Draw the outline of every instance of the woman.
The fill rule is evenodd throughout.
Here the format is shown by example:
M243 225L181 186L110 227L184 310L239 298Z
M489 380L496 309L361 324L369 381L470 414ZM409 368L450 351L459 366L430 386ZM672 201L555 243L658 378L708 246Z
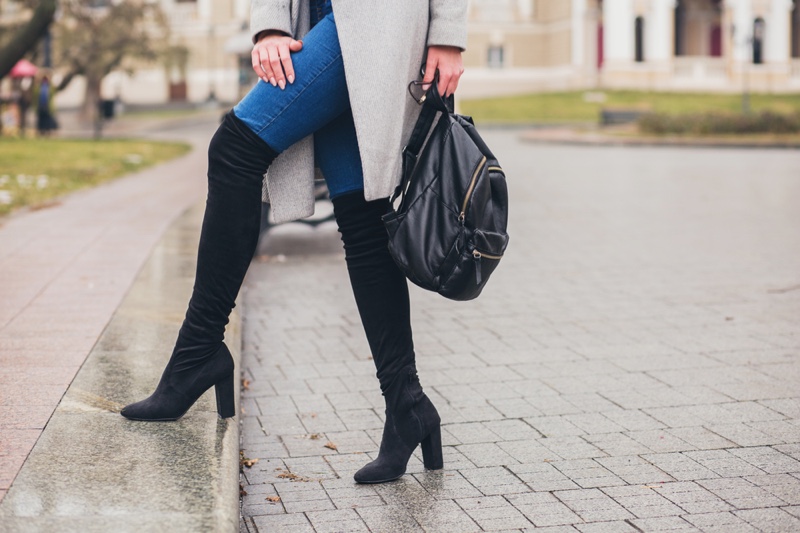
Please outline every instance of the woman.
M54 105L54 96L55 90L52 85L48 76L44 75L40 81L36 86L33 93L32 101L35 107L37 119L37 131L40 136L49 136L52 130L58 129L58 124L55 118Z
M412 129L420 108L406 92L408 81L416 79L425 57L425 82L430 82L438 69L440 91L447 96L455 91L462 71L461 54L466 42L466 0L405 0L401 2L360 2L353 0L255 0L252 5L251 30L254 36L253 67L261 80L225 118L209 145L208 196L199 247L196 279L188 310L170 360L153 395L124 409L121 415L134 420L177 420L211 385L215 387L219 416L234 417L234 364L223 340L224 329L258 240L262 176L268 170L264 189L277 220L292 220L312 213L315 159L327 182L343 243L352 288L375 364L386 407L386 420L378 458L354 474L359 483L379 483L402 477L413 450L421 443L425 467L435 470L443 466L439 414L423 391L416 374L407 283L387 250L387 236L380 217L389 209L388 198L400 180L402 146Z

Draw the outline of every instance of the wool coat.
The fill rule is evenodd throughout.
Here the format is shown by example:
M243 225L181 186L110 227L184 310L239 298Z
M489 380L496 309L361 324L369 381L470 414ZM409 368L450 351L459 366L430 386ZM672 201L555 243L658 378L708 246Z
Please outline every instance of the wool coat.
M407 91L408 82L419 78L427 46L444 45L466 49L466 26L467 0L331 0L343 58L346 79L362 163L365 199L373 200L390 196L400 181L402 168L401 151L409 137L421 109ZM271 203L271 212L277 222L291 221L314 213L314 167L313 136L308 136L283 152L273 163L265 176L264 199ZM310 0L252 0L250 30L253 38L263 30L279 30L299 40L308 32L310 24Z

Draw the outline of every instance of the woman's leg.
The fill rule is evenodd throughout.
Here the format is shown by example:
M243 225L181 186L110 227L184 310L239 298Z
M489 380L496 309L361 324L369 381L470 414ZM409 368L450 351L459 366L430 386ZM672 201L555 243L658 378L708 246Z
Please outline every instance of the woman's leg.
M303 51L293 55L297 81L283 91L261 81L225 119L209 145L208 195L199 248L194 289L172 356L154 393L146 399L126 407L121 415L134 420L174 420L181 417L208 387L216 386L218 410L221 417L234 417L233 361L223 342L225 326L255 249L259 231L262 176L278 153L300 139L321 128L350 106L334 20L328 17L319 22L305 38Z
M388 199L366 202L363 193L363 179L352 113L348 110L315 134L315 151L318 163L328 183L335 214L344 245L346 262L354 295L376 368L386 407L386 420L378 458L357 472L354 479L362 483L378 483L393 480L403 475L412 452L422 442L425 467L433 469L442 468L439 417L435 408L423 392L417 377L410 319L409 293L406 280L389 253L387 234L381 218L389 209Z

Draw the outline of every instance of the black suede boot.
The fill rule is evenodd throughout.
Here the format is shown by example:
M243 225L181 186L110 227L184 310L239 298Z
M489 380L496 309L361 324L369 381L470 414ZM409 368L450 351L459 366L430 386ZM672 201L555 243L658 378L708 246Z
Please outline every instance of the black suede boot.
M386 404L386 421L378 458L361 469L354 476L358 483L379 483L397 479L405 473L408 461L418 445L422 444L423 457L426 468L433 469L443 468L439 416L435 408L423 391L416 374L415 359L410 321L410 309L407 281L388 252L388 237L381 218L389 208L388 199L367 202L360 191L336 197L333 201L335 214L344 245L346 261L355 299L371 351Z
M235 417L234 378L234 364L229 351L223 342L225 327L256 247L260 225L262 177L277 154L230 111L226 116L209 145L208 194L199 246L195 283L188 309L171 357L153 394L145 400L126 406L120 413L128 419L148 421L170 421L180 419L206 390L215 385L218 415L223 418Z

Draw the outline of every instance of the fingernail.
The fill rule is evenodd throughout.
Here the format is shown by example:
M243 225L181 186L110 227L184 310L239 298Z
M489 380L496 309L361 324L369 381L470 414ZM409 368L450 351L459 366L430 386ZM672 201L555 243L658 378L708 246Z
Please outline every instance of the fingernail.
M284 80L280 80L278 83L279 87L280 85L281 90L285 89L285 84Z
M269 81L273 86L277 86L277 82L276 82L275 78L270 78Z
M294 83L294 79L295 79L293 75L289 75L288 78L289 83L292 84Z

